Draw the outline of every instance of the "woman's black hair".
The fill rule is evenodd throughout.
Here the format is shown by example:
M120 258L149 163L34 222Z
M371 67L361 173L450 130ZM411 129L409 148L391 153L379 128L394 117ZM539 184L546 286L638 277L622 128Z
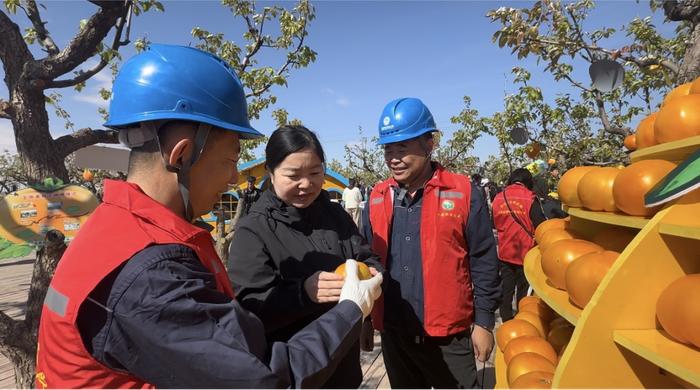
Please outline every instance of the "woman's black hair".
M533 185L533 179L532 175L530 171L524 168L518 168L511 173L507 183L509 185L514 183L519 182L532 191Z
M306 149L311 149L325 165L325 154L318 138L314 132L301 125L286 125L279 128L272 133L265 149L266 161L265 166L271 172L275 170L288 155Z

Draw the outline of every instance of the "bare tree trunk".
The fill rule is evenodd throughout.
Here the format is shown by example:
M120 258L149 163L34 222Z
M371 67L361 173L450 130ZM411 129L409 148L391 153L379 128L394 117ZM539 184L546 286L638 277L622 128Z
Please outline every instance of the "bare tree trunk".
M0 352L8 358L14 366L15 374L15 384L17 388L34 388L35 362L37 349L38 329L44 298L57 264L66 248L63 234L56 230L50 230L46 236L44 246L38 251L31 282L24 320L15 320L0 311Z
M700 1L696 0L683 1L671 0L665 0L663 3L664 14L670 21L687 22L693 27L689 38L689 42L677 76L677 83L680 84L689 82L700 76Z
M52 138L49 131L49 121L46 109L45 97L41 89L33 89L27 84L12 91L11 100L17 112L11 120L14 128L16 147L30 184L39 182L48 177L56 177L68 182L68 173L64 162L65 156L57 152Z
M237 205L234 216L230 222L229 228L227 231L226 229L223 216L223 211L217 212L217 227L218 229L216 241L216 247L217 253L227 269L229 266L228 262L229 248L235 232L237 224L242 214L246 201L244 196L240 196Z
M690 43L686 50L684 57L679 70L678 79L678 85L692 81L700 76L700 24L696 24L690 36Z

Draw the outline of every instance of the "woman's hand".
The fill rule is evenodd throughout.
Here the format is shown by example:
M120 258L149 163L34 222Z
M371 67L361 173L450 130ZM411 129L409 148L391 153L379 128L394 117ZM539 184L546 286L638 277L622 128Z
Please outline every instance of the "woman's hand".
M337 274L330 272L318 271L304 281L304 287L307 294L313 302L318 303L337 302L340 297L340 293L344 283L344 278Z

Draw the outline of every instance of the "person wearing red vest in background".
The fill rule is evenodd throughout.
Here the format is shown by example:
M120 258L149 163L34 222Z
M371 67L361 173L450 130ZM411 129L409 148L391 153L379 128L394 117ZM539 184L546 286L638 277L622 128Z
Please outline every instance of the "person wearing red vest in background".
M500 270L502 282L502 299L499 311L504 322L513 318L514 314L512 304L514 293L516 296L516 305L526 295L529 285L525 277L523 269L523 261L526 254L534 245L534 230L545 218L544 214L535 194L532 190L533 186L533 178L531 172L524 168L520 168L513 171L508 180L506 188L496 195L492 204L494 226L497 230L498 244L498 254L500 261Z
M379 120L379 144L383 145L386 163L392 178L375 185L363 213L363 233L386 267L383 299L379 300L372 315L373 326L381 332L382 351L388 377L392 388L472 388L478 385L475 357L484 363L493 349L494 314L500 297L498 267L495 244L485 200L476 186L472 186L468 177L449 172L430 158L435 144L431 133L438 131L433 118L427 107L417 98L402 98L389 102Z
M359 282L356 262L347 260L348 275L341 290L338 304L284 343L267 344L262 322L234 301L232 287L209 233L191 222L211 210L230 183L236 183L241 138L261 137L249 124L244 91L234 71L220 58L188 46L155 45L124 63L115 80L107 126L119 130L120 141L131 148L127 181L106 181L104 200L73 240L58 265L43 305L37 350L36 384L37 388L188 388L319 387L330 377L338 363L359 340L362 324L380 293L381 275Z

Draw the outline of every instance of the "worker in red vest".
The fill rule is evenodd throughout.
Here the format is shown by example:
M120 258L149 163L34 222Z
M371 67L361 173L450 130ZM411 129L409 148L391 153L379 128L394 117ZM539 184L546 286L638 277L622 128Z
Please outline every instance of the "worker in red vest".
M494 225L497 231L498 243L498 254L500 261L500 270L502 282L502 299L499 311L503 322L512 319L514 315L512 303L514 294L516 296L516 305L526 295L529 285L525 277L523 269L523 261L527 252L534 246L534 230L545 218L542 208L533 189L533 177L529 170L522 167L513 171L509 177L506 188L497 194L492 204Z
M363 230L366 237L386 268L383 300L378 301L372 316L373 327L381 331L382 352L391 388L473 388L478 384L475 358L484 363L493 349L494 314L500 296L496 250L485 199L477 187L472 186L469 177L449 172L430 158L435 142L432 135L437 129L430 111L418 98L401 98L391 102L385 107L379 122L379 144L383 145L386 163L391 173L391 178L375 185L363 213Z
M38 388L187 388L320 387L333 372L338 363L358 341L362 324L380 293L381 276L360 282L357 277L357 265L352 259L346 263L349 270L337 305L284 343L267 344L262 322L233 300L232 286L208 232L192 223L198 217L210 211L231 183L236 183L241 139L262 136L249 125L244 91L234 71L220 58L188 46L153 45L124 64L116 78L107 126L119 130L120 141L131 148L127 181L106 181L104 200L80 231L61 259L46 295L41 318L35 383Z

